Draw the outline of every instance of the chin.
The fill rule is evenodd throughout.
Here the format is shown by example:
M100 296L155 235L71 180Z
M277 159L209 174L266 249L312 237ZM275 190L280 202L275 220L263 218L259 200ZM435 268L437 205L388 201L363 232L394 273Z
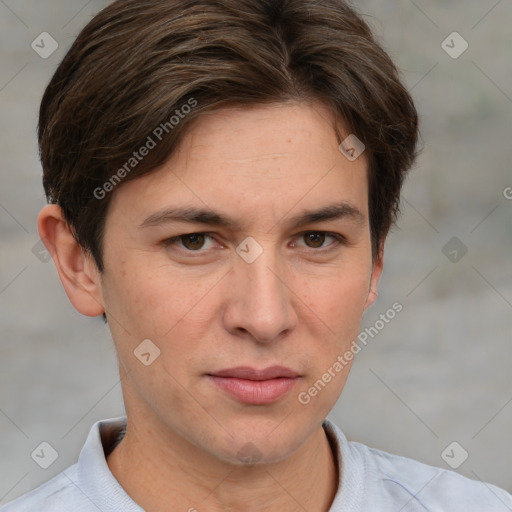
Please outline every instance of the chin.
M236 432L242 435L225 436L221 445L217 444L217 447L210 451L216 458L230 464L238 466L250 466L277 463L286 459L292 455L301 445L302 441L299 437L299 433L289 433L284 426L278 436L276 431L280 428L274 425L273 429L275 429L271 438L267 432L272 432L272 429L264 428L259 429L254 436L249 434L244 430L237 430Z

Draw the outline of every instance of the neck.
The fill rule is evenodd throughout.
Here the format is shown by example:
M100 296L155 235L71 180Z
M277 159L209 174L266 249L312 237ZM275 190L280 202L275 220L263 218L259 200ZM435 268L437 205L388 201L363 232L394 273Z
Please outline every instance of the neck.
M114 476L132 499L148 512L161 512L169 510L229 512L294 512L301 510L328 512L338 486L338 467L324 429L320 428L290 457L277 463L246 466L235 465L226 463L206 454L173 432L167 432L165 436L143 431L128 420L126 434L122 441L107 457L107 463Z

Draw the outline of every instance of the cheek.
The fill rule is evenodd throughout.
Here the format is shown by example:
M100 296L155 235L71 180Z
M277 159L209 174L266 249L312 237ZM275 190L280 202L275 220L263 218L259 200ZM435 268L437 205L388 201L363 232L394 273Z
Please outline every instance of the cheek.
M308 283L310 288L309 301L312 305L313 310L318 314L333 331L342 335L344 331L352 332L354 328L358 329L364 310L365 303L368 296L370 283L370 269L364 270L355 270L349 273L341 273L335 277L331 276L323 282L319 282L312 287L312 283Z
M163 287L158 285L158 280L154 273L147 270L143 266L131 268L125 264L121 269L114 271L108 285L109 294L107 300L113 316L121 323L126 324L126 330L130 332L136 332L146 328L150 320L159 314L159 305L162 306ZM172 300L172 294L168 295L168 300Z
M307 347L310 355L310 365L307 379L301 387L297 398L299 403L304 406L309 413L316 417L327 415L337 401L346 382L357 350L357 337L359 333L361 320L369 288L369 274L364 272L347 275L339 279L326 280L327 289L319 283L309 297L309 303L312 309L322 322L321 332L317 332L308 340L315 348Z
M124 321L132 326L131 331L137 331L151 329L143 335L161 336L168 331L187 314L213 284L213 279L189 279L174 268L154 265L149 261L141 259L141 261L135 260L129 263L123 262L111 272L107 285L108 294L107 301L107 306L111 306L113 314L117 313Z

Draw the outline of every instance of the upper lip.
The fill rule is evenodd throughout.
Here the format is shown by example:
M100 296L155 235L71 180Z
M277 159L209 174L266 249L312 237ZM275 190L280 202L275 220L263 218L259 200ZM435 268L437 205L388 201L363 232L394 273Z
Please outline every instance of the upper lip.
M211 376L230 378L235 378L258 381L268 380L278 378L295 378L300 377L300 374L286 367L280 366L272 366L260 370L249 367L238 367L225 369L207 374Z

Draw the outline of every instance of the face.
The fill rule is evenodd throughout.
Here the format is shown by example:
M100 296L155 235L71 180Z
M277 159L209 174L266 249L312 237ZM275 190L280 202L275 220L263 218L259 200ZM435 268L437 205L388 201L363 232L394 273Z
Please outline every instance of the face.
M287 104L244 109L226 109L201 117L168 162L150 174L122 185L112 197L104 233L104 272L101 276L101 300L106 311L122 369L125 404L130 420L179 437L190 445L218 459L237 464L248 450L256 452L261 462L276 462L295 452L318 428L339 397L350 368L350 362L341 369L335 364L357 338L363 312L374 299L381 264L372 265L368 210L367 171L364 155L351 162L340 151L329 111L320 104Z

